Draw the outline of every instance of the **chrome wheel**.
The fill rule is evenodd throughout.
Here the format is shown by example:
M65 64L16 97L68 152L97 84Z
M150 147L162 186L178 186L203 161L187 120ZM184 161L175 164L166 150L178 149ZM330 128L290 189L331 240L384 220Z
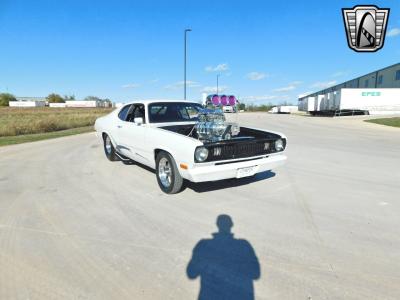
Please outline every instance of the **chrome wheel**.
M169 188L171 184L172 174L172 169L170 163L167 158L164 157L160 159L158 167L158 175L160 180L162 184L165 188Z
M112 149L112 144L110 139L109 136L106 136L105 143L105 149L107 154L110 155L111 155Z

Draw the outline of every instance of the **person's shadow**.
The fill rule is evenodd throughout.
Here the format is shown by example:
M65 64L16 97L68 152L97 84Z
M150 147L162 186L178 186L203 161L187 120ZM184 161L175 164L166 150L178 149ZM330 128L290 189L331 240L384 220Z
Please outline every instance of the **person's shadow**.
M213 234L213 239L201 239L193 250L192 257L187 267L187 276L191 279L195 279L200 276L201 286L198 299L203 300L217 299L220 300L226 299L235 300L241 300L254 299L254 293L253 280L260 278L260 266L254 250L249 242L243 239L236 239L231 232L233 224L231 217L227 215L219 215L217 219L218 232Z

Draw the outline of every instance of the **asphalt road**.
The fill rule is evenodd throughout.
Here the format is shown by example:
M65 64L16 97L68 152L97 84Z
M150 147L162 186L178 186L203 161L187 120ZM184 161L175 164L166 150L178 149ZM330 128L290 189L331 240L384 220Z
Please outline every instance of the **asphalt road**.
M203 240L196 249L189 276L203 275L203 293L228 290L231 283L250 288L253 281L255 299L400 299L400 129L365 123L358 118L320 118L254 113L238 115L241 124L284 132L288 137L288 163L282 168L258 175L256 178L190 185L180 194L169 196L160 192L154 173L142 167L107 161L94 133L0 148L0 299L197 299L200 289L200 280L188 278L187 268L196 244ZM216 220L220 214L229 215L233 222L232 236L211 235L217 231ZM240 293L234 292L229 299L236 299ZM262 271L257 275L257 263ZM200 273L205 269L212 270L208 273Z

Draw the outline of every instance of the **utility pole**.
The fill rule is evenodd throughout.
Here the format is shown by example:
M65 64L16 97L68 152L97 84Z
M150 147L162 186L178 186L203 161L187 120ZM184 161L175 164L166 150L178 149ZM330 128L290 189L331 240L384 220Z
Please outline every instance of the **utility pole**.
M184 100L186 100L186 67L187 49L187 32L193 31L190 29L185 29L184 34Z
M217 96L219 92L219 78L220 74L217 74Z

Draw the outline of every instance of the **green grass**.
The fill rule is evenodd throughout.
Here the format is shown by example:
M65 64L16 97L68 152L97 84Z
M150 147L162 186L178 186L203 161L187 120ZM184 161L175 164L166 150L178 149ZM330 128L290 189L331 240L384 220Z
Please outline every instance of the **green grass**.
M85 127L81 127L58 131L44 133L34 134L11 136L0 137L0 146L4 146L8 145L17 144L28 142L31 142L55 138L67 136L84 133L90 132L94 130L92 126L87 126Z
M364 120L367 122L374 123L382 125L390 126L395 127L400 127L400 117L393 117L391 118L382 118L376 119Z

